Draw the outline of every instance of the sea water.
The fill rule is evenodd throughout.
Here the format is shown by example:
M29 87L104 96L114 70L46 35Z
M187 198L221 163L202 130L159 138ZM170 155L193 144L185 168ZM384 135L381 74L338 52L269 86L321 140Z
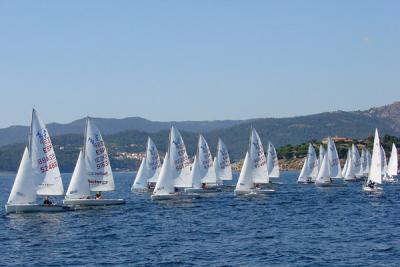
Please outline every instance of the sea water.
M14 175L0 175L1 206L0 219L0 265L11 266L351 266L400 266L400 184L384 184L384 193L377 195L361 192L361 182L346 183L343 188L319 188L312 185L300 185L296 183L298 172L282 172L281 184L274 185L276 192L264 196L252 197L234 197L232 190L208 195L200 199L171 202L153 202L147 194L132 194L130 190L134 173L115 173L117 192L102 194L106 196L126 198L126 205L59 213L15 214L5 215L4 207L13 183ZM66 189L71 174L63 174Z

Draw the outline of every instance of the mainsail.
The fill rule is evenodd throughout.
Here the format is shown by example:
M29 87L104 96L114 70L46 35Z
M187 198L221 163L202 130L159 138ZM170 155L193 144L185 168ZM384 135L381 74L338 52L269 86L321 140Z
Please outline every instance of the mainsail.
M398 172L398 155L397 150L395 144L392 144L392 149L387 170L387 174L393 177L393 176L397 176Z
M178 130L174 127L171 127L170 138L170 145L169 143L170 154L169 156L172 164L176 174L174 183L176 187L191 187L190 175L190 162L187 153L185 145L182 137Z
M232 180L232 172L229 154L227 148L220 138L218 141L218 146L217 153L215 159L215 170L217 178L217 180Z
M109 159L106 148L105 143L99 130L92 120L88 116L86 126L84 149L85 164L88 177L89 186L91 191L111 191L115 190L115 187L113 175Z
M342 178L341 169L341 168L338 155L335 144L331 137L328 137L328 152L327 152L330 177L333 178Z
M274 178L279 178L280 174L279 169L279 165L278 158L275 147L273 145L271 142L269 142L268 147L267 167L268 171L268 176Z
M32 112L32 117L29 144L29 153L32 163L32 175L40 177L41 183L37 189L37 195L64 195L64 190L62 180L56 157L49 133L44 123L39 118L35 108Z
M371 163L371 167L368 178L368 182L374 182L380 184L382 183L382 166L381 168L382 163L381 150L380 142L377 128L375 132L374 142Z
M252 166L252 174L253 182L256 183L269 183L269 179L266 161L266 158L264 152L263 146L260 139L258 134L254 128L252 128L251 133L250 141L249 156L250 163Z

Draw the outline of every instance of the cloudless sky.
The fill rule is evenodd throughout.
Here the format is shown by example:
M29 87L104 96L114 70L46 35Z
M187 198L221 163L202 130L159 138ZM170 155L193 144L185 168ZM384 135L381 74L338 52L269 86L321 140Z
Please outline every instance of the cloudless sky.
M149 1L77 1L0 1L0 127L29 123L31 107L35 106L45 122L68 122L89 115L97 117L121 117L139 116L154 120L195 120L240 119L259 117L282 117L338 110L355 110L388 104L400 99L400 1L296 1L244 1L224 0L178 1L169 0Z

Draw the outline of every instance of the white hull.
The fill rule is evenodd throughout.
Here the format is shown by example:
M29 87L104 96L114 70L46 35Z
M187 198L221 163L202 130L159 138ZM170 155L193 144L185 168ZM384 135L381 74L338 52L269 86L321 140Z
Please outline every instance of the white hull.
M26 204L14 205L6 204L5 207L6 213L20 213L41 212L61 212L70 210L70 208L65 206L59 205L50 205L30 204Z
M370 193L377 192L382 192L383 190L383 188L376 186L372 188L368 186L364 185L362 189L364 190L362 191L368 192L372 192Z
M398 180L393 177L389 177L391 176L384 178L383 181L387 183L396 183L397 181Z
M340 187L344 186L343 184L333 183L315 183L316 186L323 187Z
M164 195L152 195L151 198L153 201L166 200L172 200L189 199L201 197L197 194L166 194Z
M349 182L355 182L359 180L360 179L354 178L344 178L344 181Z
M234 193L235 196L246 195L261 195L270 193L276 191L273 189L259 189L241 190L236 190L235 188Z
M301 184L313 184L316 182L312 181L307 181L301 182L299 181L296 183Z
M213 188L204 188L206 189L200 188L185 188L184 192L187 193L210 193L217 192L221 191L221 189L217 187Z
M126 203L124 199L66 199L63 201L64 205L73 206L99 206L118 205L124 204Z

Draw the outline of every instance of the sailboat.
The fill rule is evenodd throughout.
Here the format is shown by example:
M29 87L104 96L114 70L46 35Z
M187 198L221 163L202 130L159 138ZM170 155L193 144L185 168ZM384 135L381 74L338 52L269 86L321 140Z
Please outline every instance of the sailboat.
M368 178L367 183L363 185L363 191L370 192L375 192L380 191L383 189L377 185L382 184L382 164L381 147L377 128L375 131L374 143L371 161L371 167Z
M254 128L252 128L251 133L249 147L245 157L241 172L234 192L235 195L243 195L265 193L275 191L272 189L262 189L258 186L261 184L268 184L269 180L268 171L263 146L260 139L258 134Z
M319 166L317 156L314 148L312 144L310 142L308 149L307 157L306 157L300 174L297 182L305 184L310 183L314 183L318 174L318 170Z
M381 166L382 172L381 172L383 179L384 182L387 178L387 169L388 167L387 160L384 148L383 148L381 144Z
M330 176L329 165L328 157L329 156L325 155L322 161L320 169L317 176L315 184L321 186L328 186L333 184L333 182Z
M143 192L150 191L148 190L155 186L151 186L156 183L161 167L161 163L158 151L153 141L148 137L145 157L142 160L138 171L131 189L132 192Z
M185 192L198 193L214 191L218 191L216 186L217 182L217 178L213 160L210 151L209 147L204 137L200 134L198 142L197 151L192 168L191 175L191 188L185 188ZM208 184L213 185L208 189Z
M101 192L108 191L114 191L115 187L113 175L109 159L106 148L105 143L99 130L92 120L89 116L86 121L86 125L84 141L84 145L79 154L77 162L64 200L64 204L70 206L100 206L125 204L125 199L106 199L101 196ZM95 198L91 197L91 192L97 192Z
M329 168L330 178L341 178L343 177L341 173L341 168L339 159L335 144L331 137L328 137L328 146L327 157L329 165Z
M387 173L385 182L395 182L395 176L399 175L398 174L398 156L397 149L395 145L396 144L392 144L392 149L388 165L387 169Z
M182 136L175 127L171 127L169 139L168 149L158 177L154 191L151 197L154 200L166 200L186 197L179 191L179 188L188 188L192 186L191 179L190 163ZM192 197L191 195L185 195Z
M54 212L67 210L68 208L61 205L51 204L38 204L37 201L38 196L59 196L64 195L64 190L61 176L54 150L49 133L45 125L40 119L35 109L33 109L32 114L29 138L28 146L24 150L20 165L8 200L5 206L6 213L39 212Z
M333 178L343 178L338 155L334 141L328 136L328 152L324 155L315 183L318 186L336 186L340 185L334 182Z
M275 147L274 146L271 142L268 143L267 160L267 166L269 178L279 178L280 175L278 158Z
M232 179L232 172L230 159L227 147L226 146L220 138L218 140L218 146L216 156L214 160L214 164L217 181L217 183L219 183L223 185L223 181L231 181Z
M360 175L360 166L361 166L360 162L360 158L357 147L353 144L352 145L351 150L349 147L348 154L348 158L346 162L348 162L348 164L346 170L342 173L345 181L356 181L357 179Z

